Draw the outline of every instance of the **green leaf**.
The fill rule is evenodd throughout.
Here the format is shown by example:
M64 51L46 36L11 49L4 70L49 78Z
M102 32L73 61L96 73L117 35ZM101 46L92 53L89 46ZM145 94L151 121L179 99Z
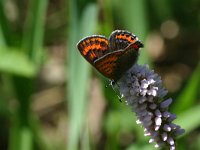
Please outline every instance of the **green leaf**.
M7 15L5 9L6 0L0 0L0 46L2 46L2 44L7 45L5 44L10 43L12 42L12 38L11 34L12 35L10 26L9 21L7 17Z
M77 42L79 41L81 36L82 37L87 36L93 33L97 24L98 12L97 5L95 4L91 4L86 6L83 13L82 12L82 17L80 22L78 21L77 12L77 7L75 1L71 0L70 2L69 0L70 12L70 20L68 42L69 73L68 90L68 94L69 112L70 116L69 131L68 150L73 150L78 149L79 137L81 133L83 126L85 122L84 117L85 119L87 104L87 99L89 75L90 71L88 63L85 61L79 53L76 47Z
M200 116L199 118L200 110L200 105L196 105L198 106L193 107L190 109L178 115L178 117L174 122L178 124L179 126L180 124L182 128L186 130L186 133L188 133L193 130L199 127L200 125Z
M146 143L142 143L136 142L138 143L135 143L129 146L126 150L155 150L154 146L152 144Z
M23 44L22 42L23 47L22 48L31 59L31 60L39 66L41 63L42 58L43 54L42 48L43 44L44 27L46 12L48 4L48 0L32 0L34 1L29 1L29 7L26 19L23 35Z
M126 0L120 1L122 0L117 0L112 2L115 4L116 10L121 10L121 8L124 8L126 10L122 11L117 11L115 12L118 17L119 19L120 17L121 25L126 30L130 30L128 31L132 32L137 35L140 40L144 43L145 43L145 37L147 36L148 28L149 28L147 20L146 1L144 0L136 1L138 0ZM140 57L138 60L140 64L148 63L149 65L149 58L147 52L143 49L142 48Z
M195 101L197 100L197 96L200 96L199 90L200 84L200 76L199 78L200 72L200 62L197 67L193 73L187 84L183 90L182 91L178 98L176 100L173 106L172 105L172 110L173 108L174 112L179 113L189 108L194 105Z
M32 77L36 74L36 70L34 65L28 58L25 54L19 52L19 51L14 50L10 50L6 49L8 50L1 50L0 53L0 71L21 76L28 77Z

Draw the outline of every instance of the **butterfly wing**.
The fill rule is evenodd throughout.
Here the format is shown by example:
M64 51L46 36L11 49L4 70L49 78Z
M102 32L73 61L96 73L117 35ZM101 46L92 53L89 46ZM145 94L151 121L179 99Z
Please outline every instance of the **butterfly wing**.
M117 31L112 32L111 37L110 35L109 41L106 37L97 35L90 36L85 38L78 42L77 46L82 56L91 64L101 73L106 77L114 80L115 81L119 79L124 73L126 71L134 64L137 59L138 55L138 51L140 47L143 47L143 44L139 41L137 37L131 33L127 31L119 30L115 30Z
M94 36L90 36L85 38L78 42L77 47L79 50L79 51L84 58L91 64L94 66L94 61L103 56L107 53L108 53L109 49L109 42L107 38L103 36L97 35L92 35Z
M97 70L106 77L110 79L111 79L115 80L116 78L116 74L115 70L117 69L118 65L117 60L118 62L119 57L123 54L123 50L119 50L117 51L111 52L98 59L94 62Z
M135 64L138 58L139 54L139 48L142 47L143 47L143 45L140 41L136 41L136 42L131 44L124 49L123 50L122 54L121 55L118 59L117 62L117 66L118 66L115 71L116 80L117 79L121 78L122 75L134 65L132 64Z
M119 50L108 53L102 57L98 59L94 62L97 70L101 73L108 78L112 79L115 81L117 81L137 60L139 53L139 48L143 46L143 45L140 41L136 41L135 43L130 44L124 49Z
M122 49L124 49L129 45L133 43L138 40L137 36L136 36L130 32L123 30L116 30L112 32L109 38L110 43L109 45L110 49L114 51Z

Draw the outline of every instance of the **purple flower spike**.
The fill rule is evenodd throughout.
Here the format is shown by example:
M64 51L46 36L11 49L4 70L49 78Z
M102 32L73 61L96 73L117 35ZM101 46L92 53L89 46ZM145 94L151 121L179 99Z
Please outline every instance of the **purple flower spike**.
M123 96L127 105L130 105L132 110L136 113L137 119L136 123L142 125L144 129L144 136L151 136L149 143L156 142L155 147L158 148L163 146L167 146L171 150L176 150L175 143L175 138L179 135L183 134L186 131L177 125L171 122L176 119L176 115L167 111L169 107L172 102L172 98L164 99L168 91L163 87L161 78L153 71L149 69L148 65L140 66L135 64L132 68L128 70L124 76L118 81L117 85L119 86L119 90Z

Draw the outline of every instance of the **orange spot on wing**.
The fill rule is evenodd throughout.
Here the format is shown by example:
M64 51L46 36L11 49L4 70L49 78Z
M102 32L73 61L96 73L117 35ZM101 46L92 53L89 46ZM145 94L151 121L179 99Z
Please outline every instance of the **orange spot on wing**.
M87 55L88 52L94 50L94 49L99 50L103 50L101 51L107 50L107 47L105 47L107 46L103 47L99 44L102 42L106 43L104 44L107 45L108 45L108 41L104 39L99 38L95 38L91 39L93 42L96 41L100 42L97 44L94 43L93 45L86 46L86 43L90 43L90 40L82 41L84 42L82 43L84 48L83 49L83 53L82 51L83 55Z
M121 35L116 35L116 38L119 39L126 40L131 43L132 43L136 40L132 40L131 37L131 36L126 37L126 35L123 35L119 34Z

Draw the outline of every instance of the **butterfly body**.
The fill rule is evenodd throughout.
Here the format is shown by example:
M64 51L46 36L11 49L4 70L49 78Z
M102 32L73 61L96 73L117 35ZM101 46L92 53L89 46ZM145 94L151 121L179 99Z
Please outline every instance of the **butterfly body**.
M121 77L136 61L138 57L139 52L139 48L143 47L143 44L139 41L137 37L131 33L127 31L121 30L117 30L113 32L112 32L108 40L105 36L97 35L95 35L87 37L78 42L77 46L82 56L92 65L102 74L106 77L114 81L116 81L121 78Z

